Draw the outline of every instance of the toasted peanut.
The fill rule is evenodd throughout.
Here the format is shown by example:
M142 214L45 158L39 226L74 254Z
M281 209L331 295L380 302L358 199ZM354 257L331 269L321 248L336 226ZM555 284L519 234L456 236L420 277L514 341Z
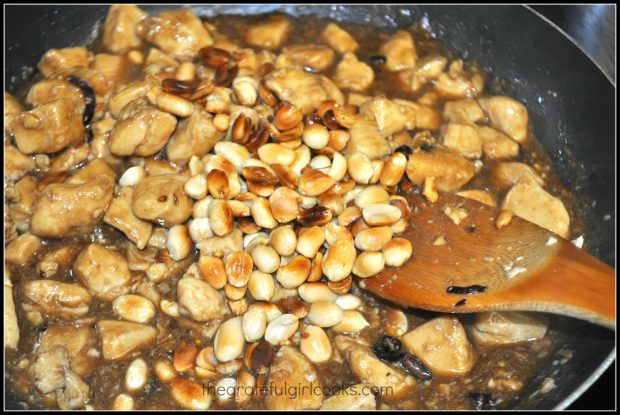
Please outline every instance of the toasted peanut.
M402 310L394 309L389 309L386 315L385 325L385 329L388 334L394 336L399 337L405 334L408 330L408 321L406 316Z
M353 310L345 310L343 313L343 318L341 322L331 327L332 330L339 333L358 333L370 325L363 315L359 311Z
M208 190L207 185L207 177L204 173L200 173L190 177L184 184L184 190L188 195L194 199L199 200L205 198Z
M261 271L268 274L275 272L279 268L280 264L280 257L277 252L273 248L268 246L261 245L252 250L252 258L255 266Z
M301 124L303 116L303 111L300 109L289 103L284 103L275 115L275 125L280 131L284 131L289 130Z
M213 256L201 256L198 263L199 271L203 280L210 284L214 289L221 289L226 285L227 277L224 265L221 259Z
M294 151L294 155L295 157L292 163L287 166L297 175L301 175L301 171L308 165L311 159L311 151L307 146L303 145L298 147Z
M127 370L125 377L125 388L130 392L137 392L141 390L145 386L147 379L148 371L148 367L145 361L141 358L137 358L130 364Z
M232 87L238 102L242 105L252 107L255 105L258 95L258 81L252 77L248 76L239 76L234 79L232 83Z
M267 324L267 316L264 310L257 308L251 308L246 311L242 319L242 328L245 341L250 342L256 341L261 339L265 332Z
M401 213L400 209L389 204L371 204L365 206L362 210L362 214L365 222L371 226L384 226L393 224L401 218Z
M288 256L292 255L295 251L297 244L297 236L294 230L289 226L279 226L271 232L269 239L271 245L279 255L284 256Z
M355 237L355 247L364 251L377 251L382 249L392 238L393 233L390 227L386 226L382 226L378 227L361 230Z
M215 336L213 345L216 358L220 362L227 362L237 358L242 354L245 343L242 327L242 317L234 317L221 324Z
M334 152L332 155L332 160L331 165L327 173L330 176L337 181L341 180L345 177L348 168L347 161L340 153Z
M227 377L221 379L216 382L214 390L216 399L220 402L226 402L231 400L235 397L236 385L236 378Z
M304 170L299 180L298 187L299 193L305 196L317 196L326 191L335 184L335 180L330 176L318 170L317 170L311 168Z
M329 131L321 124L312 124L306 126L303 131L302 139L304 143L310 148L316 150L322 149L328 145L330 136Z
M211 395L203 392L203 388L201 384L185 379L174 379L171 383L171 394L176 401L186 409L194 409L203 410L208 409L211 403Z
M228 177L225 172L219 169L213 169L207 174L206 179L207 187L212 197L218 199L222 199L227 198L230 192L230 181Z
M295 288L304 283L308 277L311 267L311 263L309 259L303 256L297 256L285 264L281 264L277 272L276 277L277 281L285 288Z
M322 228L318 226L314 226L309 228L301 228L300 231L296 248L297 252L309 258L313 258L316 254L325 241L325 234Z
M331 165L331 161L327 156L323 155L320 155L313 157L310 162L310 167L314 168L312 169L323 171L328 169Z
M253 271L248 282L248 289L252 298L258 301L270 301L274 294L275 288L274 282L272 276L266 273L258 271Z
M139 165L140 166L134 166L129 168L123 173L119 179L119 185L123 187L127 187L135 185L147 175L144 167Z
M354 266L352 270L353 274L361 278L365 278L377 275L379 273L384 269L385 265L385 261L383 253L374 251L366 251L357 256Z
M373 173L370 180L369 179L369 184L375 184L379 182L381 173L383 169L385 162L381 160L376 159L371 161L371 164L373 169Z
M277 345L282 341L286 340L292 336L297 330L299 323L298 317L292 314L282 314L268 323L265 333L265 340L273 345Z
M325 240L328 245L332 245L336 240L341 239L347 239L353 242L353 237L350 231L345 227L331 223L329 223L325 228Z
M423 195L432 203L436 202L439 196L437 190L435 183L436 178L433 176L429 176L424 179L423 186Z
M391 155L386 162L383 167L380 177L380 183L385 186L394 186L398 184L404 176L406 168L407 162L407 158L404 154L400 152L396 152Z
M350 274L349 276L342 280L337 282L329 281L327 283L328 287L335 293L341 295L345 294L349 292L352 286L352 277Z
M334 302L326 301L317 301L312 304L309 312L305 319L310 323L320 327L331 327L341 322L344 316L343 310L338 307Z
M253 219L256 224L264 228L272 229L276 227L278 223L274 218L270 207L268 201L264 198L260 197L252 200L251 210Z
M362 211L356 206L351 206L344 209L342 213L338 217L338 225L340 226L347 227L362 217Z
M337 282L342 280L349 276L353 267L355 261L356 255L355 247L351 241L344 239L340 239L328 248L322 262L322 270L324 275L332 282Z
M496 220L495 225L498 230L499 230L509 225L512 220L513 215L514 217L514 213L512 210L506 209L502 209L499 213Z
M238 300L233 300L227 299L226 304L231 313L236 316L242 316L247 310L249 305L245 297Z
M170 300L164 299L163 298L160 302L160 307L162 311L163 312L167 315L175 318L180 316L179 308L179 304L176 302Z
M402 265L411 257L412 253L412 246L410 241L406 239L402 238L395 238L387 242L383 247L383 255L385 259L385 263L387 266L398 267Z
M320 327L311 325L307 325L301 333L301 340L299 346L301 352L313 363L322 363L326 362L330 359L332 351L332 347L329 339L324 330Z
M358 308L363 304L360 298L352 294L343 294L345 295L340 295L336 298L335 302L341 309L345 310L353 310Z
M176 261L179 261L187 257L191 252L193 245L189 233L188 227L185 225L175 225L170 228L167 238L167 247L171 258Z
M218 236L226 236L233 230L234 220L230 207L225 200L217 199L210 203L208 211L208 217L213 233Z
M191 102L176 95L164 92L157 95L156 102L156 106L163 111L167 112L180 117L185 118L190 116L193 114L194 110L193 106Z
M113 404L110 408L111 410L122 411L129 411L134 409L135 405L134 399L129 395L124 393L118 395L114 400Z
M292 150L285 147L280 144L273 143L269 143L261 146L258 150L258 155L261 160L268 164L272 164L276 163L288 166L295 160L295 152Z
M173 366L177 372L184 372L192 369L194 366L197 354L198 354L198 348L194 345L189 345L182 341L175 351L173 359Z
M348 171L349 175L359 184L368 184L373 175L374 172L372 164L370 160L366 154L361 152L356 152L347 158Z
M236 301L242 299L245 295L247 291L247 285L245 285L241 287L236 287L232 285L227 283L224 288L225 294L228 299L232 301Z
M323 254L320 250L314 257L309 275L306 281L311 282L319 281L323 276L321 268L323 258Z
M460 207L450 206L444 206L443 211L456 225L459 225L463 219L465 219L468 215L467 211L464 209Z
M373 204L387 204L391 201L388 193L383 186L368 186L360 192L355 196L355 204L358 208L362 209L367 206Z
M125 320L141 323L147 323L155 314L155 308L152 302L148 299L138 295L128 294L117 297L113 302L112 306L115 313Z
M228 283L233 286L239 288L247 285L253 268L253 261L251 256L245 252L241 251L242 252L233 252L226 258L225 265L226 274L228 279Z
M154 363L154 370L157 377L160 381L165 382L169 382L176 377L176 372L172 364L170 362L159 360Z
M321 301L332 302L336 301L338 297L332 290L330 290L326 283L320 282L307 282L298 287L298 293L301 298L305 301L309 303L313 303Z

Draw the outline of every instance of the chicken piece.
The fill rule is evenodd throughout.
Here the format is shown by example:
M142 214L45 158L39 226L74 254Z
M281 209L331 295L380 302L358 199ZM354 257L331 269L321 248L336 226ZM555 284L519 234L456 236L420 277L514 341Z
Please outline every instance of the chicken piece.
M519 145L507 136L492 128L484 126L480 127L477 127L478 134L482 142L482 149L486 158L489 159L508 159L517 157L519 153Z
M24 283L23 290L24 301L23 306L26 311L35 310L65 319L72 319L83 316L88 313L89 308L92 298L86 289L78 284L72 284L49 280L35 280Z
M271 16L266 22L252 26L246 33L245 40L249 45L271 50L278 49L286 38L290 27L290 21L283 16Z
M442 316L431 320L404 335L401 339L404 348L411 353L421 359L434 375L449 377L461 376L469 372L474 364L474 352L467 338L465 330L457 318L452 316Z
M39 238L29 233L24 233L5 247L5 261L18 266L26 265L42 246L42 242Z
M394 102L404 108L399 109L407 114L415 114L415 120L409 120L407 124L407 128L413 128L414 125L416 129L427 130L435 130L439 128L442 122L440 113L436 109L426 105L402 99L393 99Z
M368 101L372 99L372 97L367 95L351 92L350 92L347 97L347 105L356 105L361 107L364 104Z
M547 331L547 322L537 314L520 312L496 311L491 312L479 313L475 315L475 323L472 328L472 336L475 342L482 345L502 345L513 344L536 340L544 337Z
M85 47L69 47L71 48L57 49L51 49L46 52L37 66L43 77L47 78L54 73L60 70L75 67L83 67L88 68L92 59L92 53L88 51Z
M145 157L153 155L163 148L167 144L175 129L177 124L177 120L173 115L159 110L151 106L141 104L140 100L137 100L126 106L119 115L119 119L110 133L110 150L112 154L122 156L136 155Z
M386 57L385 68L390 72L400 71L413 68L416 64L417 54L412 35L404 30L399 30L386 41L379 49L379 53Z
M383 157L390 153L390 147L388 142L380 132L376 120L366 115L358 114L355 118L353 127L350 131L350 138L345 149L346 156L350 156L357 152L361 152L367 155L371 160Z
M133 188L129 187L120 188L118 195L112 199L103 219L108 224L118 229L126 235L128 239L135 243L139 249L145 248L148 242L152 232L152 224L135 216L131 209L131 205L133 198Z
M203 109L196 107L196 109L190 117L181 121L171 138L167 146L166 151L169 160L178 164L185 164L194 156L201 157L209 152L217 142L221 141L225 137L225 132L221 132L217 130L213 123L213 115Z
M66 349L63 345L58 345L36 356L34 362L30 368L29 372L34 381L35 386L43 393L49 393L65 386L65 369L69 368L70 363Z
M84 141L85 135L85 130L80 110L71 99L60 99L50 103L39 106L30 111L24 112L15 117L12 126L16 144L19 150L24 154L54 153L72 145L78 144Z
M80 164L86 161L90 153L90 146L86 143L84 143L76 147L70 147L57 156L53 158L50 164L48 174L67 172L75 168Z
M15 147L8 142L10 141L4 141L4 160L5 178L14 181L21 179L22 177L36 168L36 164L32 158L23 154Z
M484 119L485 115L477 101L475 99L467 98L459 100L446 102L443 113L443 118L448 121L464 124L472 124Z
M450 191L458 189L471 180L476 172L473 163L457 153L444 147L436 145L429 151L415 151L409 158L406 169L407 175L412 182L417 185L421 185L426 177L435 177L437 189L441 191Z
M275 65L277 69L292 66L300 67L301 69L307 67L319 72L328 68L332 63L334 59L334 51L326 46L320 45L292 45L283 48L281 53L275 61Z
M88 400L90 389L88 385L82 380L78 374L65 368L65 382L64 387L56 390L56 400L60 410L66 410L83 408Z
M348 347L344 350L340 349L348 358L349 367L356 378L369 387L380 388L380 390L390 390L390 393L382 395L382 399L389 401L396 401L402 398L416 387L417 383L414 378L405 374L401 371L389 366L377 358L369 347L358 344L350 343ZM337 347L341 346L342 343L338 342Z
M48 79L35 83L30 89L25 101L35 107L50 103L56 100L64 98L72 101L75 105L80 113L80 114L84 114L85 105L84 94L80 88L63 79Z
M159 86L161 82L157 77L152 76L148 76L143 80L135 82L121 89L109 98L108 103L108 110L114 118L119 119L124 109L129 106L136 107L146 102L146 100L140 100L144 97L154 88ZM105 126L107 128L102 128L98 131L96 133L102 134L111 130L114 122L115 120L107 119L102 121L102 127ZM112 126L108 126L106 123L111 123Z
M417 60L414 68L400 71L396 74L397 78L406 92L417 93L425 85L429 82L439 77L443 71L447 63L447 59L445 57L438 55L430 55L418 60Z
M222 237L216 236L205 239L197 243L201 256L218 256L223 257L231 253L243 250L243 233L239 228L235 227L231 233Z
M137 24L144 18L149 15L135 5L123 4L110 6L103 28L103 44L106 49L113 53L123 53L130 49L139 49L142 43L136 32Z
M190 217L192 210L191 200L184 191L183 187L186 180L184 176L176 174L166 174L157 176L149 176L142 180L134 187L134 191L132 203L132 209L135 215L140 218L156 222L163 226L170 227L184 222Z
M102 160L96 159L62 183L47 186L35 205L31 220L31 232L39 237L60 238L66 236L90 232L100 221L113 195L115 174Z
M360 109L360 114L372 114L377 123L380 132L383 137L388 137L404 129L412 129L415 127L416 113L414 107L407 105L402 105L383 96L377 96L363 105Z
M67 352L71 369L81 376L88 374L93 365L96 361L96 358L90 356L86 353L91 344L91 327L87 325L78 326L68 325L49 325L47 329L41 335L37 343L35 351L37 354L46 352L59 345L64 346Z
M475 189L466 190L455 193L460 196L475 200L479 202L493 207L497 207L497 202L494 195L488 191Z
M15 116L16 116L23 111L22 107L14 96L4 91L4 125L5 131L10 127L11 123Z
M16 197L14 202L10 206L10 211L12 219L18 230L24 232L30 229L30 220L34 210L34 207L41 193L38 189L36 180L31 176L25 176L16 183L14 185L14 190Z
M346 31L334 23L329 23L322 32L321 37L322 41L333 49L340 53L344 54L348 52L355 52L359 46L355 39Z
M268 393L265 397L265 408L269 410L304 410L320 408L323 402L322 385L316 370L310 361L294 347L285 345L279 348L274 357L269 373L268 384L273 386L277 390L284 391L284 393ZM295 391L291 394L289 385L295 385Z
M101 72L92 68L80 67L73 67L61 70L53 74L50 78L55 80L60 79L65 79L69 76L74 76L91 86L96 95L98 107L103 106L105 98L113 91L115 86L113 82L105 77L105 75ZM98 114L99 110L98 108L95 112L95 118L101 118L102 114Z
M352 411L371 410L376 410L376 400L374 395L370 393L366 394L359 394L366 387L362 382L348 387L340 392L331 396L324 401L321 410L329 410L333 411L338 410L348 410Z
M179 10L168 11L157 14L159 15L144 18L137 25L136 30L139 36L146 41L153 44L161 50L182 61L187 61L191 60L197 56L199 50L213 44L211 37L199 18L190 9L177 9Z
M527 138L528 132L528 115L526 107L519 102L511 98L503 96L495 96L488 98L480 99L479 102L482 108L489 118L491 127L493 127L505 134L518 143L524 143Z
M194 278L184 278L179 281L177 288L177 293L180 313L188 315L197 321L207 321L224 316L226 308L224 305L224 299L222 295L208 284L200 279Z
M73 261L79 250L78 246L74 245L68 245L53 250L45 254L37 265L37 274L44 278L50 278L56 275L59 271L68 267Z
M18 322L13 297L13 286L10 277L10 273L5 264L4 273L4 348L17 349L20 335Z
M298 68L282 68L269 74L266 78L265 85L276 94L281 101L288 101L297 107L302 109L306 114L310 114L318 107L320 103L326 100L334 100L338 104L342 105L344 102L344 97L337 87L327 78L306 72Z
M564 238L568 238L570 229L570 218L566 209L561 200L545 191L532 175L525 173L520 178L516 184L506 194L500 208L511 210L518 216L553 232Z
M501 162L499 163L495 163L491 165L491 173L493 184L503 190L508 188L517 183L521 176L528 172L540 186L544 186L544 181L538 173L531 167L523 163L517 162Z
M336 68L336 71L334 77L334 81L339 88L355 91L364 91L371 85L374 79L374 73L372 68L365 63L357 59L356 55L350 52L344 54L342 59Z
M474 69L468 71L464 70L464 65L462 60L459 59L452 62L449 67L448 71L439 75L434 85L434 90L445 98L452 99L471 98L480 94L484 87L484 80L480 74Z
M133 351L147 346L155 340L159 332L156 328L143 324L130 322L109 320L102 320L97 323L97 328L101 337L102 345L102 352L105 360L116 360L121 358Z
M117 251L110 249L98 244L93 243L84 249L78 256L75 262L74 267L75 274L81 283L86 286L92 294L106 301L111 301L121 295L126 294L129 290L129 286L132 275L125 257Z
M449 148L456 151L468 159L479 159L482 154L482 142L475 127L465 124L461 124L450 122L443 131L443 144Z
M116 55L101 53L95 55L92 67L103 74L108 79L112 81L117 86L125 84L131 79L132 71L130 67L131 63L127 57L123 55Z

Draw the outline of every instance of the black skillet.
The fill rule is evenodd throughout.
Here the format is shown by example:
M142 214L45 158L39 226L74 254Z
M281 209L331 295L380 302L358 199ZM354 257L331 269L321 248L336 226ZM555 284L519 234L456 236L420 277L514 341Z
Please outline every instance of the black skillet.
M567 188L580 196L578 210L585 224L586 250L611 265L615 263L615 87L589 58L558 30L528 8L517 6L411 6L385 5L363 6L293 5L202 5L193 7L198 15L209 16L220 14L257 14L277 11L299 16L312 14L384 28L407 27L420 20L444 43L463 57L477 62L491 73L508 81L514 88L514 96L526 104L536 133L552 157L556 169ZM108 6L5 6L5 90L14 91L32 72L32 68L47 49L81 45L91 40L96 27L105 17ZM516 409L562 409L567 407L593 383L615 359L615 338L611 331L569 318L553 317L551 328L571 334L564 347L574 351L573 356L565 365L552 365L563 356L554 354L541 365L537 374L508 407ZM5 389L5 408L22 408L15 396ZM554 378L556 387L547 393L539 393L540 386L546 378ZM144 6L145 10L152 13L163 9L173 9L179 6Z

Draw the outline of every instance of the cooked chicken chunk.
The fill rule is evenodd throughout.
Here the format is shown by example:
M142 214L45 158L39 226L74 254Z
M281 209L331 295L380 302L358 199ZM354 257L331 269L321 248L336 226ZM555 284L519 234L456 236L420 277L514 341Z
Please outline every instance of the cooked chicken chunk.
M24 112L15 117L12 126L16 143L20 151L25 154L52 153L84 141L85 131L81 111L71 99L60 99L50 103L39 106L30 111Z
M91 343L91 328L87 325L76 326L70 325L52 325L50 324L45 332L40 336L35 352L40 353L46 352L59 345L64 346L67 352L71 368L79 375L86 375L93 364L95 359L86 353L88 348Z
M376 400L374 394L364 394L360 395L359 393L365 386L362 382L348 387L340 393L331 396L324 401L321 410L329 410L333 411L340 410L358 411L365 410L376 410Z
M413 68L416 63L417 55L412 35L408 32L401 30L399 30L387 40L388 41L381 46L379 52L386 57L385 68L390 71L399 71Z
M4 91L4 125L5 131L9 128L14 117L23 111L22 107L14 96Z
M376 121L380 132L383 137L388 137L404 129L411 129L415 128L416 112L412 106L400 104L383 96L378 96L367 102L360 108L360 113L365 114L371 114Z
M224 297L207 283L197 278L184 278L179 281L177 288L177 295L181 314L189 314L194 320L201 321L206 321L221 317L225 314Z
M130 49L139 49L142 43L136 32L137 24L148 15L138 7L134 5L124 4L119 5L112 5L109 10L103 28L103 44L106 49L113 53L122 53Z
M35 359L33 364L30 368L30 374L34 381L35 386L43 393L49 393L65 386L65 370L70 366L68 355L64 346L58 345L45 352L39 354Z
M516 215L547 229L565 238L569 236L570 219L568 213L561 200L545 191L532 175L525 173L504 197L501 208L512 210Z
M388 141L380 131L376 121L371 116L359 114L355 118L353 127L350 131L351 136L345 149L345 153L348 157L357 152L361 152L367 155L371 160L385 156L390 153L390 147Z
M526 172L530 174L539 185L544 185L544 181L536 171L531 167L523 163L517 162L501 162L492 164L491 169L491 174L494 184L502 189L505 189L510 187L517 183L521 176L523 176Z
M4 348L16 349L18 345L20 333L13 297L13 286L10 277L10 273L5 264L4 273Z
M87 160L90 153L90 147L86 142L76 147L69 147L60 154L52 159L49 168L49 174L66 172L71 170Z
M128 292L131 278L131 271L129 270L126 258L118 252L98 244L89 244L78 256L75 262L74 267L75 273L78 278L89 290L94 295L104 300L111 301L117 297Z
M448 71L439 75L434 85L434 90L443 97L451 99L468 98L474 97L481 93L484 87L484 78L473 69L468 71L464 70L464 66L463 61L459 59L452 62L449 67Z
M34 210L34 207L41 193L38 189L38 184L32 176L25 176L16 183L15 183L13 188L16 196L14 202L10 204L10 213L15 225L18 230L24 232L30 229L30 220Z
M121 156L137 155L140 156L150 156L156 153L165 146L173 133L177 124L176 118L172 115L152 107L135 102L136 103L127 105L119 115L119 119L114 126L110 134L110 150L113 154Z
M286 37L290 26L290 21L282 16L272 16L265 22L253 26L246 32L245 39L248 44L258 47L272 50L274 49L278 49Z
M519 312L496 311L475 314L475 323L472 329L472 336L476 343L484 345L501 345L512 344L540 339L545 336L547 329L547 324L540 316L529 313Z
M401 338L404 348L422 360L434 375L450 377L463 375L470 371L474 363L474 352L467 338L464 328L456 317L450 316L443 316L431 320L418 327L405 335Z
M158 329L150 326L137 323L121 321L107 320L102 320L97 323L97 328L101 337L103 357L107 360L114 360L122 358L132 351L138 349L145 347L154 341L158 334Z
M464 124L471 123L475 123L483 119L485 115L477 101L475 99L468 98L454 101L450 101L445 104L444 109L443 116L445 120Z
M100 53L95 55L92 67L103 74L108 79L115 83L117 87L127 83L131 79L132 71L130 67L131 63L127 57L122 55L115 55L103 53Z
M450 191L458 189L471 180L475 172L474 165L464 157L453 151L439 146L435 146L429 151L419 151L412 154L409 159L406 170L407 175L414 184L421 185L426 177L436 177L435 183L438 189L442 191Z
M85 106L84 96L82 90L78 87L67 81L62 79L47 79L34 84L30 89L26 98L26 102L33 105L35 107L50 103L56 100L64 98L73 101L79 112L83 114Z
M519 145L507 136L492 128L484 126L477 128L478 134L482 142L482 149L486 158L489 159L507 159L517 157L519 153Z
M326 46L320 45L292 45L283 48L281 53L276 60L275 65L277 69L292 66L296 66L302 68L307 67L319 72L325 70L332 64L334 57L334 51Z
M334 81L339 88L355 91L364 91L371 85L374 79L374 73L372 67L357 59L354 53L345 53L342 59L336 68L336 71L334 77Z
M29 233L24 233L5 247L5 260L9 263L20 266L26 265L29 261L40 249L42 245L41 239Z
M72 284L49 280L34 280L25 283L23 287L24 302L23 306L26 311L35 310L65 319L73 319L87 314L92 298L87 290L78 284Z
M340 53L355 52L359 46L355 39L346 31L334 23L329 23L322 32L321 37L324 43L331 47L333 49Z
M88 51L85 47L69 47L71 48L57 49L51 49L46 52L39 63L38 68L45 79L59 70L75 67L88 67L92 59L92 53Z
M164 226L168 227L185 222L191 214L191 201L188 195L185 193L183 188L186 178L180 175L172 174L166 174L157 176L150 176L142 180L134 187L134 191L132 203L132 209L135 215L140 218L156 222Z
M269 410L300 410L317 409L321 407L324 397L321 391L321 382L315 369L311 362L300 352L296 348L289 346L282 346L278 350L274 357L269 373L268 383L278 390L284 391L284 393L276 394L266 394L265 398L265 407ZM296 390L294 395L289 390L286 385L295 385Z
M90 163L84 168L60 184L52 184L46 187L36 204L31 219L31 233L43 237L56 238L88 232L100 221L113 195L115 176L114 172L99 158Z
M118 195L112 199L103 219L108 224L118 229L126 235L128 239L135 243L139 249L144 249L148 243L152 230L152 224L135 216L131 208L131 204L133 199L133 188L129 187L120 188Z
M497 202L494 195L490 192L484 190L474 189L466 190L455 193L460 196L475 200L479 202L493 207L497 207Z
M4 158L5 178L15 181L20 179L29 172L34 170L36 166L33 159L23 154L15 147L5 140L4 147Z
M505 134L518 143L522 143L527 139L528 129L528 115L527 110L523 104L511 98L503 96L495 96L490 98L480 99L479 102L482 108L488 116L490 120L491 126Z
M425 130L435 130L439 128L441 124L441 114L436 109L426 105L402 99L393 99L394 102L401 106L400 111L403 111L407 114L415 114L415 121L409 119L407 126L408 129L414 125L416 129Z
M304 113L309 114L318 107L320 103L326 100L334 100L339 104L344 104L344 98L342 94L339 90L328 78L306 72L298 68L283 68L269 74L266 78L266 86L276 94L281 100L290 102L297 107L302 109Z
M54 276L62 269L67 268L79 252L79 247L74 245L68 245L50 251L45 254L37 265L37 274L44 278L50 278Z
M209 33L204 26L199 18L189 9L178 9L178 10L162 12L154 16L147 17L143 19L138 23L136 31L141 38L154 45L165 52L180 60L190 60L197 56L199 50L204 47L210 46L213 42Z
M78 78L90 85L94 91L97 98L98 108L95 114L95 118L100 118L102 114L98 116L99 107L103 108L104 98L114 90L114 83L110 80L106 78L104 74L99 71L92 68L80 67L71 67L60 71L53 74L50 79L65 79L69 76L73 76Z
M66 410L82 408L87 402L89 398L90 387L80 378L80 376L71 370L65 369L65 381L64 388L56 390L56 397L58 405L61 410Z
M463 124L459 124L452 122L446 126L443 132L443 144L447 147L458 152L465 157L471 159L479 159L482 154L482 142L477 130L474 126Z
M447 63L447 59L445 57L438 55L430 55L416 61L415 68L403 70L397 73L397 77L404 89L409 92L416 93L425 85L429 82L439 77L443 71Z
M194 156L200 157L208 153L216 143L224 138L225 134L214 127L212 114L203 109L196 107L194 113L188 118L181 121L171 138L167 146L166 150L169 160L178 164L185 164Z

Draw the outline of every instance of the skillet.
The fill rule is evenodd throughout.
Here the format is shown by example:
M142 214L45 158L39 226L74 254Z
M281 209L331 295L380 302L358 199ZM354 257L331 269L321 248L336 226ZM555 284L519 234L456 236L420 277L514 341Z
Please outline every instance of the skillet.
M405 28L419 21L440 40L463 58L477 62L490 73L506 80L512 95L526 105L537 136L550 154L555 168L567 189L578 195L577 211L584 224L586 245L584 249L610 265L615 266L615 88L609 80L587 56L558 30L528 8L517 6L411 6L388 5L354 6L304 5L202 5L192 7L197 14L206 17L218 14L253 14L279 12L300 16L312 14L386 29ZM34 73L33 67L47 49L83 45L93 39L96 29L106 16L108 6L6 6L5 11L5 90L13 92ZM571 334L562 348L573 350L573 356L565 365L553 365L554 360L563 359L557 352L548 358L511 406L515 409L562 409L567 407L595 381L615 359L615 337L613 332L574 319L552 316L551 328ZM10 410L23 408L13 394L5 389L5 407ZM149 13L178 8L178 5L141 6ZM556 387L547 393L540 393L540 387L547 378L554 378Z

